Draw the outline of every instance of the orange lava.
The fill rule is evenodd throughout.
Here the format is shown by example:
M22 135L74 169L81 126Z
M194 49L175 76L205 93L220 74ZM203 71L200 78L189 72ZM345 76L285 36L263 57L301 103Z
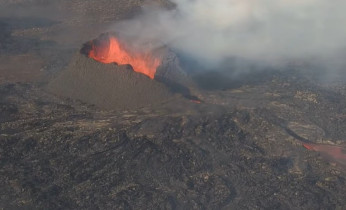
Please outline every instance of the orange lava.
M192 102L198 104L200 104L203 103L199 100L189 100Z
M319 144L307 143L303 143L303 145L306 149L315 151L319 152L331 160L335 162L342 163L340 164L346 165L346 152L344 147L333 145Z
M150 52L140 51L142 52L133 52L127 49L116 37L109 35L110 36L100 38L102 40L95 40L91 41L91 49L89 52L88 56L93 59L100 62L105 63L116 63L119 65L123 65L127 64L131 65L134 71L144 74L153 79L155 75L157 67L161 64L161 59L155 56Z

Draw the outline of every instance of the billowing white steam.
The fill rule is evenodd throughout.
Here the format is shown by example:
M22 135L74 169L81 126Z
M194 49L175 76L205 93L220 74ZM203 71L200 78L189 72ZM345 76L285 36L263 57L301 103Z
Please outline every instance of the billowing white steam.
M341 53L345 53L346 47L346 0L340 0L212 0L170 0L176 4L176 8L168 11L151 6L144 9L143 15L133 20L117 24L115 28L123 34L136 35L141 40L160 40L160 42L198 59L210 63L217 63L232 56L256 61L277 62L299 59L323 59L328 60L336 55L342 59Z

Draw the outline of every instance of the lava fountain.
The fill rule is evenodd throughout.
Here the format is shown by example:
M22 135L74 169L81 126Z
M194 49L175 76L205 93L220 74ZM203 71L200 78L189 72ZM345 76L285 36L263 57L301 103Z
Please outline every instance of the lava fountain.
M140 73L144 74L153 79L154 79L157 68L161 63L161 58L153 53L151 50L136 50L132 49L127 45L115 36L107 33L102 35L96 39L93 40L87 43L87 47L83 49L84 53L89 57L99 62L106 63L115 63L119 65L131 65L134 71Z

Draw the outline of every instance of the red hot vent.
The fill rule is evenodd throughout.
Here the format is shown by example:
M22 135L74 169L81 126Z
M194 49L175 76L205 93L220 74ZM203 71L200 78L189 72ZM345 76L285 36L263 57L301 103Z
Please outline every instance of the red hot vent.
M84 45L83 53L89 57L99 62L108 64L111 63L115 63L119 65L131 65L134 71L140 73L144 74L152 79L154 79L157 69L160 65L162 63L162 59L159 55L155 54L152 50L148 49L139 48L135 49L119 39L116 36L109 33L100 35L97 39L92 40Z

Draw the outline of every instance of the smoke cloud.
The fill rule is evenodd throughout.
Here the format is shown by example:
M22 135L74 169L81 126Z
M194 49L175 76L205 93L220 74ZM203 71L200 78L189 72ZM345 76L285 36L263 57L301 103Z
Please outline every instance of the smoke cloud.
M117 23L112 29L125 36L136 37L139 45L147 44L147 40L154 40L155 45L166 45L206 64L216 65L230 58L238 58L271 64L281 64L294 61L305 61L320 62L325 64L332 65L340 70L344 65L343 59L346 51L346 1L312 0L184 0L171 0L175 5L174 9L168 10L160 9L154 5L149 5L143 8L143 13L134 19Z

